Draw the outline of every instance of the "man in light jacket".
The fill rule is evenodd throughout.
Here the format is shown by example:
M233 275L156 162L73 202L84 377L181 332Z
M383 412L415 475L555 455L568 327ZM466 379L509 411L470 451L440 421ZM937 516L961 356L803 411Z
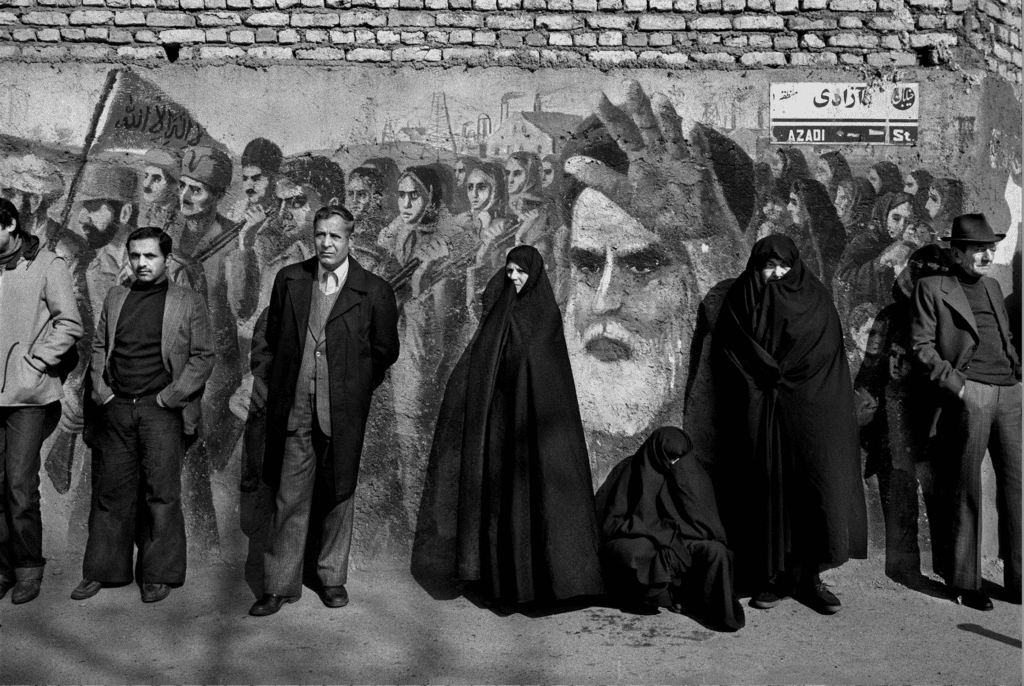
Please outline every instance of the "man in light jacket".
M0 566L0 599L13 587L12 601L16 604L28 602L38 596L44 568L40 503L40 449L44 440L56 428L63 394L61 376L76 365L74 346L84 331L72 286L72 275L64 260L40 245L40 239L25 232L17 209L8 200L0 199L0 349L4 371L0 380Z
M83 579L70 597L79 600L94 596L104 584L121 585L132 582L133 543L139 545L134 577L140 585L143 603L165 599L173 586L182 585L186 575L186 547L184 521L181 505L181 470L189 436L196 436L200 421L200 399L214 364L214 342L207 305L202 296L167 279L167 262L173 239L160 228L146 227L133 231L127 240L129 260L136 279L131 285L117 284L108 292L93 339L91 373L93 399L101 409L95 439L92 501L89 520L89 537L83 563Z

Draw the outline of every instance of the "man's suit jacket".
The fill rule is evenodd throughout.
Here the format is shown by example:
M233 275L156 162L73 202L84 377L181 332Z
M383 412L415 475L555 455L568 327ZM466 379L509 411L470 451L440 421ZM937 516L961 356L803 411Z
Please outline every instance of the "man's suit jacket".
M321 466L323 482L329 490L329 497L338 502L350 497L355 489L366 423L373 391L382 381L387 370L398 358L397 306L393 290L386 281L363 268L350 255L348 276L327 319L325 333L329 372L331 428L331 450ZM267 386L267 431L263 478L274 489L279 485L288 417L295 400L318 262L315 257L280 269L275 280L268 310L265 346L254 346L254 351L265 351L261 359L254 360L253 371Z
M158 394L158 401L168 408L181 409L186 434L197 433L201 418L200 402L205 384L213 370L215 348L208 307L201 294L169 282L162 321L161 354L165 368L171 374L172 382ZM121 284L111 288L106 296L92 344L91 378L94 402L101 404L114 393L109 385L107 366L113 349L119 315L130 289L127 285Z
M932 383L926 384L931 392L928 398L935 408L932 424L933 429L943 404L958 395L965 383L967 370L980 342L976 321L966 296L957 279L951 275L923 277L917 284L913 293L911 324L913 358ZM994 310L1003 347L1010 359L1017 379L1021 378L1021 365L1011 340L1011 333L1001 291L997 282L989 277L982 277Z

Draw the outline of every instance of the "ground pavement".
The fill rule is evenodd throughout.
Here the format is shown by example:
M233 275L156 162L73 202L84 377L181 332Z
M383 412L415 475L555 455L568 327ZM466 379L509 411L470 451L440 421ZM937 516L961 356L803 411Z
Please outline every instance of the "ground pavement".
M920 578L914 591L885 577L883 559L878 556L824 574L844 605L838 616L823 616L790 599L768 612L746 607L747 627L735 634L717 633L691 618L665 612L648 617L598 605L544 616L502 615L461 598L441 602L432 598L402 569L353 571L350 582L351 605L342 609L326 609L311 591L273 617L256 618L246 615L254 594L244 582L242 565L217 564L190 569L188 583L161 603L143 605L136 585L104 590L85 602L67 597L79 580L79 560L51 560L39 599L19 607L0 600L0 683L579 683L804 683L827 684L956 683L1021 684L1021 607L996 600L995 611L982 613L950 602L934 579Z

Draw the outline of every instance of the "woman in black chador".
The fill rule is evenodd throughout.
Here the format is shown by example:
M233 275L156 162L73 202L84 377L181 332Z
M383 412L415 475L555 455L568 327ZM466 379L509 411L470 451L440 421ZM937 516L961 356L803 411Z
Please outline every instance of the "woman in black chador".
M838 612L841 602L822 584L818 573L854 557L866 557L866 513L861 476L858 431L853 392L838 313L826 288L804 267L794 242L776 234L755 243L746 269L728 290L714 333L712 357L722 430L720 446L723 473L730 476L732 502L722 504L732 545L736 551L738 575L752 585L754 607L771 608L795 586L795 596L822 613Z
M720 518L713 485L706 466L693 452L689 435L676 427L663 427L656 430L633 455L616 468L601 489L599 507L603 538L603 556L609 587L626 599L665 607L677 612L692 606L716 627L725 630L737 630L745 625L744 612L733 592L733 555L727 546L725 529Z
M413 572L423 583L447 576L477 584L480 593L505 605L558 600L604 592L598 557L599 541L588 455L559 311L540 253L531 246L519 246L508 253L505 266L491 279L484 292L481 325L449 382L441 409L425 486L413 556Z

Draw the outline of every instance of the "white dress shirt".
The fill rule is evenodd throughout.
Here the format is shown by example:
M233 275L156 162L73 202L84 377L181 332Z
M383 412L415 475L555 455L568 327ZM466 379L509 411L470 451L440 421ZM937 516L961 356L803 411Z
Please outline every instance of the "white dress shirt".
M332 295L342 288L347 278L349 267L349 261L347 256L344 261L337 268L332 271L325 270L322 264L318 264L318 281L321 292L327 295Z

